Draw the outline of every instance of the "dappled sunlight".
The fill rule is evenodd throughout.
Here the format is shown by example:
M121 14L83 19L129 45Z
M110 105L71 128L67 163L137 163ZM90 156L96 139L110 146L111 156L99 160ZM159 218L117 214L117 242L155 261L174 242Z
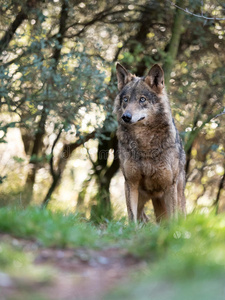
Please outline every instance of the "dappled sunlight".
M187 200L187 211L191 212L197 207L211 209L217 202L221 211L224 206L224 120L222 111L224 104L223 38L224 34L223 27L224 20L219 18L222 7L218 4L205 1L202 9L217 18L214 25L208 20L207 26L202 26L201 19L191 13L200 8L193 2L183 15L168 2L165 6L160 2L149 4L143 2L142 10L136 3L122 4L116 3L108 8L106 2L92 4L83 2L74 7L74 3L67 2L65 12L61 0L43 3L39 6L37 16L24 16L12 36L5 40L10 22L9 14L14 16L12 6L3 12L1 23L4 44L1 49L3 69L1 96L2 100L0 139L8 142L0 144L2 181L0 191L8 203L19 202L38 204L47 203L52 207L74 211L82 203L84 211L89 215L92 207L104 198L103 202L111 201L112 205L125 213L123 178L118 172L117 151L115 132L117 124L112 113L114 99L117 93L114 61L119 60L138 76L146 74L149 67L155 63L161 64L164 69L167 89L175 122L183 140L187 158L186 170L187 174L187 184L185 192ZM172 19L176 16L184 20L178 36L180 49L169 48L170 39L173 35ZM161 21L161 13L166 16L165 25ZM93 4L99 16L99 20L93 12Z
M191 300L224 300L225 254L225 127L225 31L224 2L215 0L195 1L166 0L116 1L29 0L13 1L1 1L0 36L0 296L1 300L70 300L74 299L97 300ZM184 205L183 188L184 183L187 215L182 217L175 208Z

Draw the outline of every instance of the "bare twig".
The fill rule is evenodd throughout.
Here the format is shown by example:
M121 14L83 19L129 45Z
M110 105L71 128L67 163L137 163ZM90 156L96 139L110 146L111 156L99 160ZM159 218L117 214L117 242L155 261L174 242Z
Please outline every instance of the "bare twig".
M56 138L53 143L51 151L50 165L50 169L52 177L55 178L57 175L54 169L54 149L60 137L62 132L62 128L60 128L60 129L56 137Z
M84 143L83 145L87 152L89 159L90 160L92 164L94 169L95 169L96 165L93 159L92 158L89 150L88 147L84 146L86 145Z
M222 112L218 114L214 117L212 118L214 119L224 114L225 114L225 106Z
M202 18L206 20L213 20L218 21L225 20L225 18L212 17L208 17L202 14L204 13L202 11L201 14L202 15L193 13L187 8L183 8L177 5L173 2L169 0L166 1L168 2L173 6L181 10L190 15L197 17Z

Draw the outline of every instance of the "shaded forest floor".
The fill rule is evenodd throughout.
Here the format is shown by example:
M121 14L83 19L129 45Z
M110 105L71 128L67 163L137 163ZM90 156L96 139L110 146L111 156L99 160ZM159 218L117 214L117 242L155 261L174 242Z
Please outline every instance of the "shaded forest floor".
M181 300L200 299L209 300L213 299L220 300L225 300L224 278L225 274L225 215L216 216L212 213L208 215L197 213L188 216L186 220L181 219L164 223L159 226L152 223L142 226L127 224L126 219L116 219L104 222L98 225L76 214L68 214L35 208L23 210L12 208L0 208L0 300L90 300L137 300L150 300Z
M24 255L32 257L32 261L30 261L30 272L26 271L10 276L5 273L0 272L0 282L1 300L8 299L30 299L32 294L32 299L48 300L46 299L70 300L74 299L81 300L95 300L103 299L106 294L122 281L127 281L132 271L140 270L144 266L143 262L119 248L107 248L103 250L95 250L83 248L77 249L68 249L46 248L40 247L37 242L29 241L22 239L18 239L7 234L0 234L1 243L9 247L13 245L20 249ZM33 277L33 271L37 274Z

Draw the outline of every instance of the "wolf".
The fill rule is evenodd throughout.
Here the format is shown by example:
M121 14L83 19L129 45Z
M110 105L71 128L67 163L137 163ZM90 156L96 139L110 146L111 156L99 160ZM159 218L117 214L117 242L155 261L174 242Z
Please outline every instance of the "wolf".
M114 111L117 115L118 125L117 133L118 141L120 165L125 179L125 192L127 208L129 220L136 222L138 221L147 222L148 218L144 211L144 207L147 201L152 200L156 221L159 222L165 218L177 218L179 213L185 215L186 213L186 202L184 194L185 184L186 181L184 168L186 159L181 139L173 119L169 102L164 83L164 73L161 67L157 63L152 67L146 76L142 77L138 77L130 73L121 64L117 63L116 69L119 93L115 99L114 106Z

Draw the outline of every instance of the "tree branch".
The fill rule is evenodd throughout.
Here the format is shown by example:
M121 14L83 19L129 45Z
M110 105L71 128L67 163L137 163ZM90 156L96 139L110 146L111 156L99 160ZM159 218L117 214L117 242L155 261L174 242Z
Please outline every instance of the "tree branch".
M216 21L225 20L225 18L212 17L208 17L202 14L201 15L193 13L191 11L190 12L188 8L183 8L177 5L173 2L169 0L166 1L168 2L173 6L183 11L188 14L196 17L205 19L206 20L214 20Z
M118 14L129 12L131 11L128 9L124 9L116 11L110 11L110 10L115 7L110 7L109 9L99 12L101 13L96 14L92 20L88 21L85 23L80 23L76 22L67 27L67 30L73 26L82 25L83 27L80 31L74 34L68 35L65 37L70 38L80 36L85 30L87 27L92 25L97 22L103 22L106 17L111 16ZM141 12L143 11L137 10L134 12ZM111 21L114 22L115 20ZM125 21L120 21L123 22ZM110 23L112 22L107 22Z
M56 45L56 46L52 57L55 61L57 65L60 57L61 50L63 43L64 36L67 29L66 28L66 23L68 16L68 2L65 0L64 0L62 4L61 12L60 17L59 27L59 31L57 35L58 36L57 39L58 45Z
M0 41L0 54L5 50L6 50L16 31L18 27L22 24L24 20L28 18L28 12L36 6L36 2L40 1L38 0L27 0L26 4L25 5L17 15L15 19L10 25L8 29L6 30L5 34Z
M51 173L53 180L51 185L42 203L42 208L48 207L47 206L50 200L52 194L58 185L61 179L62 173L66 165L67 161L70 157L73 151L79 147L81 145L86 142L90 139L94 138L96 133L95 131L94 131L81 138L74 143L64 145L64 146L61 152L60 159L59 159L57 172L54 170L53 165L53 151L56 144L59 138L61 133L59 131L59 133L53 144L52 149L52 155L50 163Z
M83 144L89 140L94 138L96 134L96 131L94 131L82 137L75 142L70 144L66 144L64 145L60 155L60 159L58 165L58 173L63 171L66 164L66 162L70 157L73 151Z
M225 106L222 112L218 114L214 117L212 118L214 119L224 114L225 114Z
M51 151L51 156L49 164L50 162L50 171L54 181L55 177L56 179L57 174L54 169L54 149L60 137L62 132L62 128L60 128L59 132L56 138L53 143Z

